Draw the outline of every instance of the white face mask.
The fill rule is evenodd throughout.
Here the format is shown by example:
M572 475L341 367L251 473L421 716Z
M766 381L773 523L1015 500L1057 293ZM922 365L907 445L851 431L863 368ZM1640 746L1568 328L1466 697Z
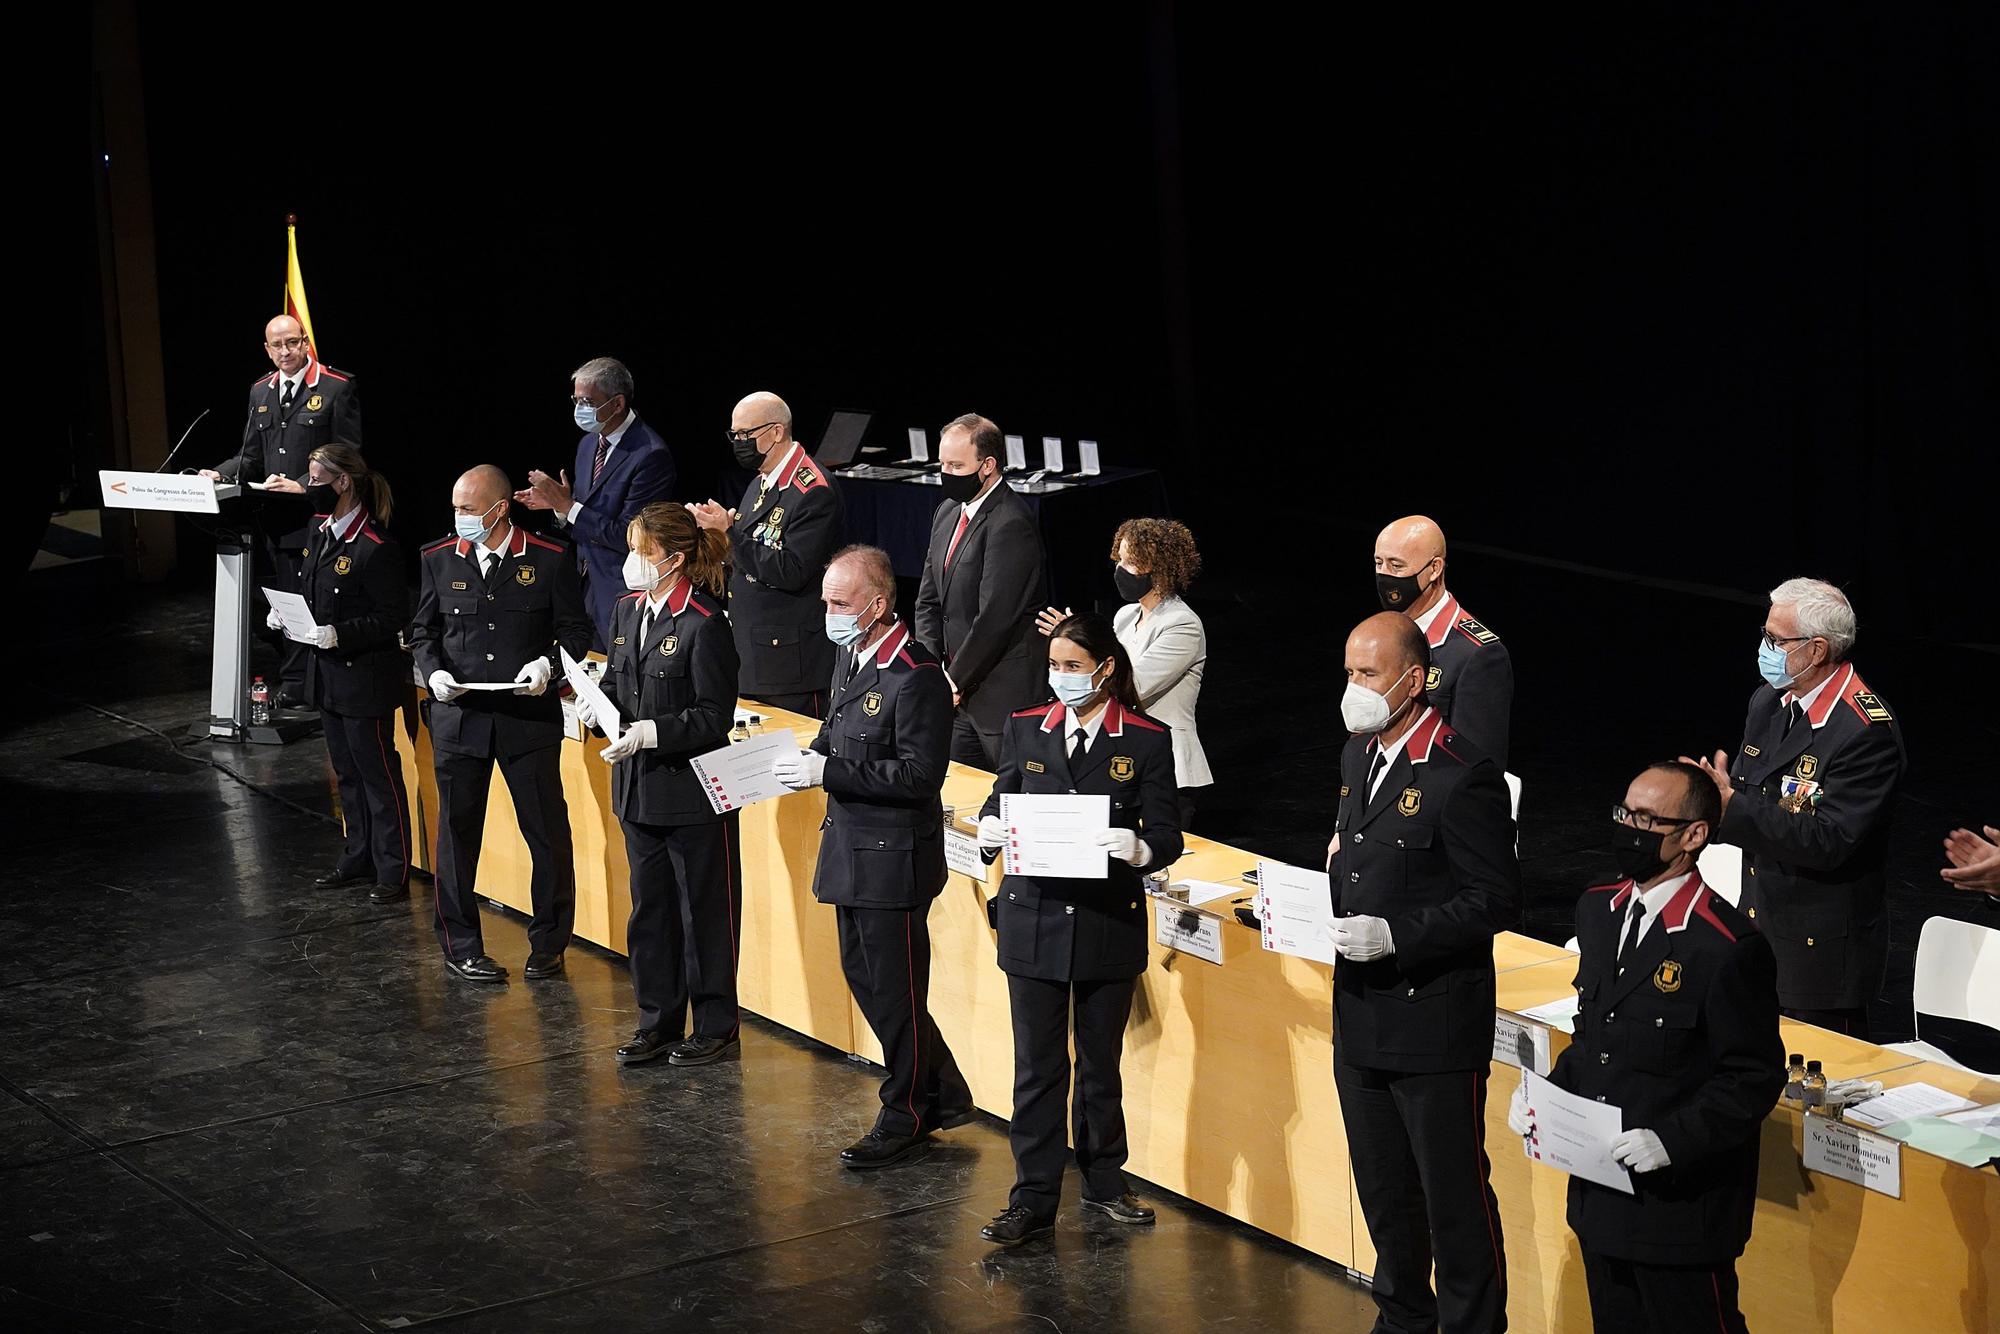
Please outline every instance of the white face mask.
M1392 709L1385 696L1350 679L1341 700L1341 711L1344 724L1352 734L1367 734L1378 733L1387 727L1399 710ZM1408 675L1407 671L1398 676L1392 690Z
M666 577L663 568L667 561L655 563L646 561L638 551L634 550L629 552L622 569L625 586L632 591L650 592Z

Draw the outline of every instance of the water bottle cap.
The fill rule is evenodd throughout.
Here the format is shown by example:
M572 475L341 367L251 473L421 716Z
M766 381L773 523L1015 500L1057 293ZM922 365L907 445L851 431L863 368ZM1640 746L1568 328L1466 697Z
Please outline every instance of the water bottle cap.
M1796 1065L1802 1063L1804 1059L1801 1053L1791 1053L1788 1057L1788 1064Z
M1809 1073L1819 1073L1822 1069L1822 1061L1815 1059L1807 1062L1807 1069Z

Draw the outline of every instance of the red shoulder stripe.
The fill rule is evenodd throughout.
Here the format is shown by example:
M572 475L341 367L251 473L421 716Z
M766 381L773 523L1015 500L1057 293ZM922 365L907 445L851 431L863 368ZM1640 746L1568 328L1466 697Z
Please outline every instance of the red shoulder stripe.
M528 542L560 554L564 553L568 549L561 544L547 540L525 529L520 529Z
M1164 726L1143 717L1127 709L1123 716L1124 723L1160 733L1167 731Z
M384 543L384 538L376 532L371 524L364 524L360 530L361 534L367 537L372 541L379 545Z
M455 546L459 539L453 537L442 540L429 547L424 548L421 554L427 556L445 548Z
M896 659L905 665L913 668L919 665L906 646L898 648Z
M704 595L688 599L687 607L697 611L706 618L712 617L716 609Z
M1592 886L1587 889L1585 893L1613 892L1621 889L1629 882L1622 880L1601 885Z
M339 372L324 363L320 363L320 373L325 376L343 382L348 382L351 377L344 373Z
M1737 935L1722 922L1711 906L1711 892L1705 892L1693 906L1693 913L1705 921L1729 941L1734 942L1738 939Z
M1011 715L1018 718L1031 717L1045 717L1053 708L1057 707L1056 702L1051 702L1018 711Z
M1443 733L1434 738L1433 745L1462 765L1467 762L1446 743L1450 739L1455 739L1455 733Z
M645 596L644 591L634 591L624 595L619 601L628 601L638 599Z

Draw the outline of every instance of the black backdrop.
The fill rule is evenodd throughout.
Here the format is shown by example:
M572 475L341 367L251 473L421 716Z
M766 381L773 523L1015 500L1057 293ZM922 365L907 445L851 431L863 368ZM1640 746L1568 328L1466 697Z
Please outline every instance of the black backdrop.
M1026 435L1095 436L1113 461L1158 464L1218 573L1309 598L1343 561L1365 585L1367 533L1411 508L1436 514L1456 541L1754 592L1801 570L1847 583L1873 625L1991 641L1991 616L1960 580L1992 562L2000 388L1994 45L1985 6L1597 7L1560 18L1352 10L1281 19L1237 6L1122 5L830 14L548 11L142 7L142 41L171 421L214 407L199 453L224 456L281 289L284 214L299 214L304 272L325 357L362 376L370 457L397 482L407 539L444 531L449 479L473 460L554 467L573 448L564 375L587 356L617 354L635 367L640 409L675 445L690 496L716 489L726 411L743 391L768 387L791 398L809 437L834 407L875 409L882 440L975 409Z

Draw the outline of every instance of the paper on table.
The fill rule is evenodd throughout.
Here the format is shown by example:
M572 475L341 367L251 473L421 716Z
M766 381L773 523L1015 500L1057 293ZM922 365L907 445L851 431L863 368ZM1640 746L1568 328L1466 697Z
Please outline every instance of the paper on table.
M594 715L597 727L604 732L609 742L616 744L621 734L621 724L618 712L581 663L559 646L560 660L565 676L577 698L589 704Z
M1580 1010L1579 997L1573 993L1546 1003L1517 1011L1523 1016L1549 1025L1566 1033L1574 1034L1576 1020Z
M1101 794L1001 794L999 815L1007 837L1001 854L1005 874L1055 878L1102 879L1108 874L1108 852L1096 844L1094 836L1109 829L1109 796Z
M262 591L273 611L280 617L286 637L299 642L314 643L319 629L302 595L295 592L284 591L263 587Z
M1843 1119L1851 1123L1872 1127L1880 1127L1915 1116L1936 1116L1975 1107L1971 1100L1956 1096L1921 1081L1889 1089L1879 1096L1848 1106L1842 1113Z
M1262 920L1261 945L1264 950L1294 955L1330 964L1336 960L1332 938L1332 913L1329 876L1323 871L1312 871L1274 861L1259 861L1257 881L1259 915Z
M1521 1078L1534 1124L1532 1133L1524 1137L1524 1156L1625 1194L1635 1194L1628 1171L1611 1158L1610 1142L1622 1133L1622 1110L1617 1106L1575 1096L1530 1070L1523 1070Z
M1183 888L1187 894L1187 906L1198 907L1218 899L1236 895L1236 886L1201 880L1171 881L1169 888Z
M2000 1102L1944 1114L1941 1119L1954 1124L1977 1130L1990 1135L2000 1135Z
M1881 1134L1905 1142L1909 1147L1979 1169L2000 1156L2000 1127L1955 1121L1952 1117L1917 1116L1883 1127Z
M775 778L772 768L778 759L799 754L799 747L789 731L757 736L690 759L690 763L711 806L718 814L793 791Z

